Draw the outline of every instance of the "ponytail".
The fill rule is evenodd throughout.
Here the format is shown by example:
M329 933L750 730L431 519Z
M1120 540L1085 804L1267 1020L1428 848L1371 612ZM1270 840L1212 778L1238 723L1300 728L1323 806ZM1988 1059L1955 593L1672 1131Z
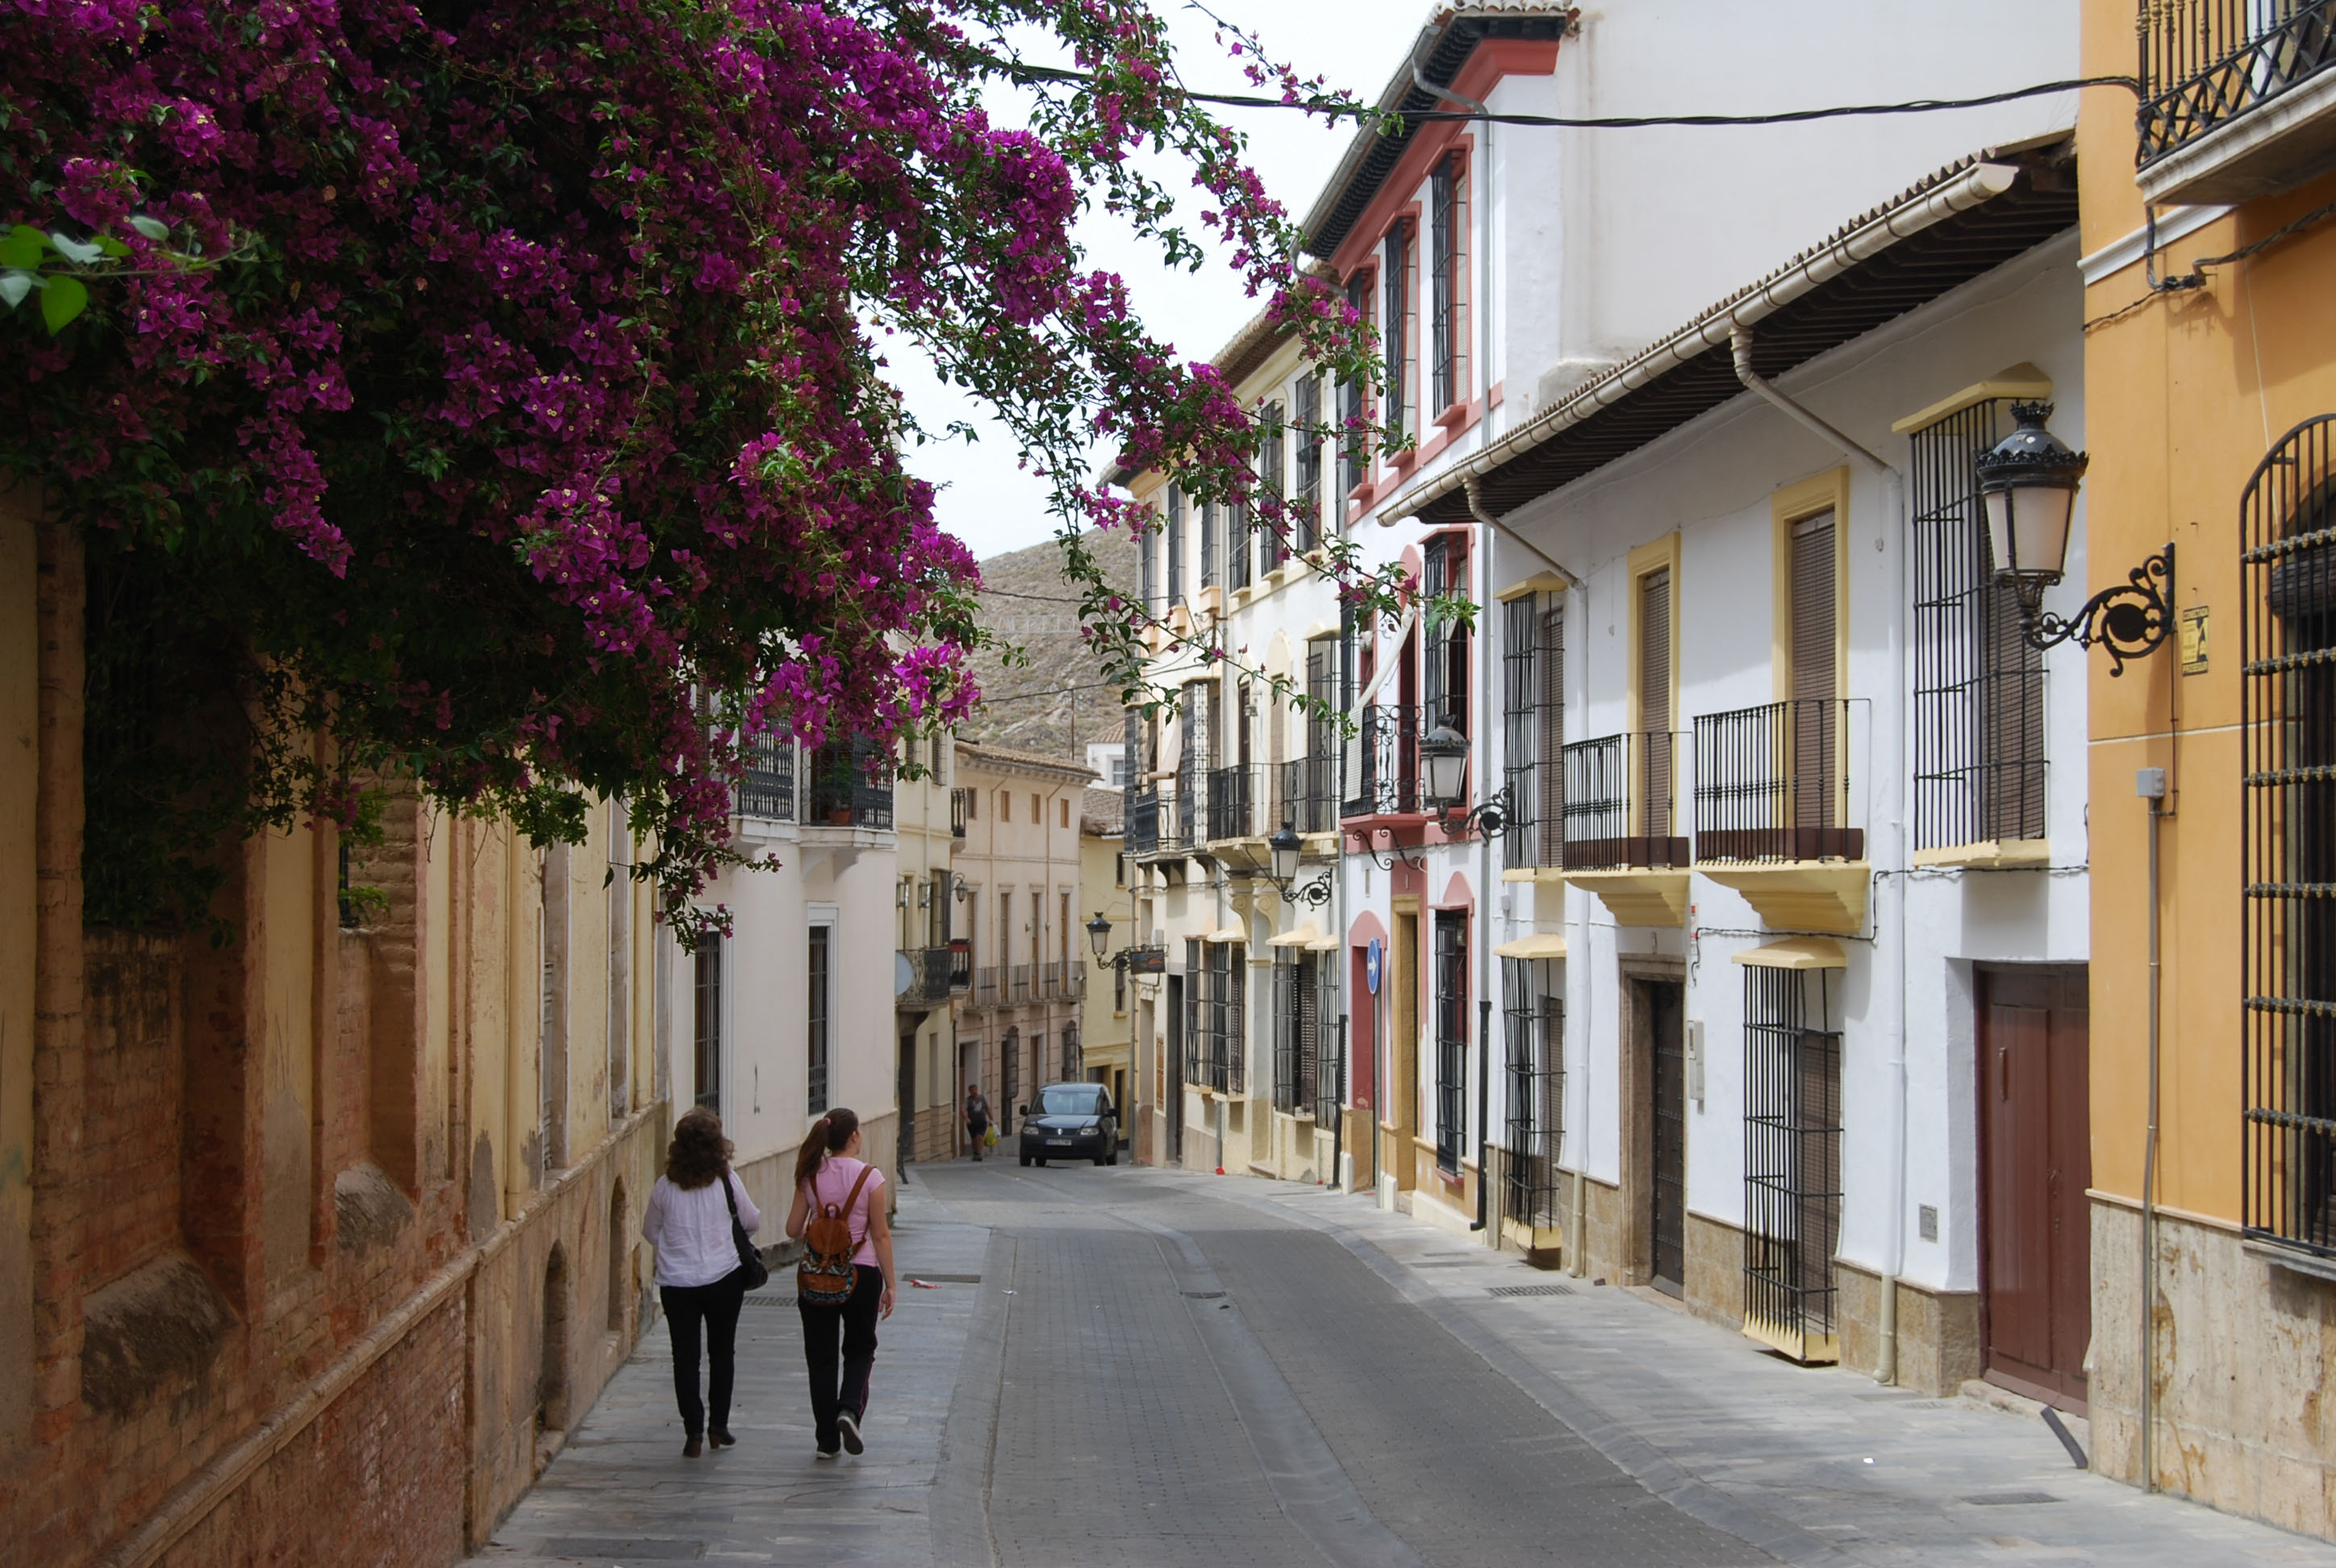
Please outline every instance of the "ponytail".
M830 1110L808 1130L799 1147L794 1168L794 1184L799 1188L811 1182L828 1157L847 1146L859 1127L859 1119L852 1110L840 1107Z

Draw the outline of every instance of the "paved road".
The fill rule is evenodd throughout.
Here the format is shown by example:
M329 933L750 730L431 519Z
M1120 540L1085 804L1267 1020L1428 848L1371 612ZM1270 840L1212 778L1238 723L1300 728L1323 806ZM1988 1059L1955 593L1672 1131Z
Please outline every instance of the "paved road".
M897 1222L902 1270L940 1288L909 1291L883 1333L864 1458L814 1464L793 1305L756 1300L743 1320L736 1450L683 1461L661 1330L645 1343L479 1562L614 1564L667 1562L936 1563L936 1568L1324 1563L1377 1568L1516 1563L1797 1565L2064 1562L2136 1564L2336 1563L2330 1547L2078 1473L2040 1423L1957 1400L1921 1400L1844 1373L1786 1367L1722 1330L1636 1293L1563 1281L1358 1199L1288 1184L1089 1165L1025 1170L995 1161L913 1169Z

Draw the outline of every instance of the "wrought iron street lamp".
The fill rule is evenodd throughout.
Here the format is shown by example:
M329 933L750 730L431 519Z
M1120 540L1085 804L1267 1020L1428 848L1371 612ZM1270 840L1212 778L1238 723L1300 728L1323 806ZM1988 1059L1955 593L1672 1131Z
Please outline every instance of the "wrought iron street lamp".
M2072 639L2082 647L2105 646L2112 657L2112 676L2120 675L2126 660L2146 656L2165 642L2172 628L2173 543L2130 572L2127 582L2097 593L2068 619L2041 609L2042 593L2063 577L2074 504L2089 461L2086 453L2071 451L2045 427L2053 407L2048 403L2022 402L2012 404L2015 430L1975 461L1997 580L2012 588L2020 606L2025 641L2041 650Z
M1094 957L1099 964L1105 959L1112 931L1112 921L1099 910L1093 920L1085 925Z
M1292 887L1299 872L1303 842L1290 823L1286 822L1267 842L1270 856L1270 877L1285 897L1294 902L1318 906L1328 902L1331 896L1328 877L1319 878L1303 887Z
M1417 744L1427 804L1446 814L1462 800L1469 748L1465 737L1447 724L1440 724Z

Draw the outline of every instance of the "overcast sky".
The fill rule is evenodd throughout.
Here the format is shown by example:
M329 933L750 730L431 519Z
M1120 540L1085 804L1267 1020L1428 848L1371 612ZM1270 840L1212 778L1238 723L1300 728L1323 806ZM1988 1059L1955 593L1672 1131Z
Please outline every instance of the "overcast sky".
M959 418L975 424L982 439L926 445L906 454L910 470L942 487L937 505L939 521L983 558L1040 541L1053 531L1040 482L1019 469L1010 438L956 388L940 385L927 365L894 338L885 348L911 412L928 430L939 431ZM1323 73L1331 86L1373 99L1399 63L1430 13L1428 0L1217 0L1222 14L1259 29L1270 47L1309 76ZM1128 281L1140 319L1187 359L1211 356L1264 302L1249 297L1227 268L1214 261L1195 275L1169 270L1122 226L1097 215L1077 230L1090 267L1118 272ZM1290 111L1220 110L1250 138L1249 159L1268 189L1296 217L1303 217L1354 133ZM1212 24L1173 0L1157 0L1177 39L1183 78L1198 90L1254 92L1212 39ZM1188 178L1163 160L1144 166L1185 196L1183 221L1207 243ZM1003 121L1011 111L1001 102L993 111Z

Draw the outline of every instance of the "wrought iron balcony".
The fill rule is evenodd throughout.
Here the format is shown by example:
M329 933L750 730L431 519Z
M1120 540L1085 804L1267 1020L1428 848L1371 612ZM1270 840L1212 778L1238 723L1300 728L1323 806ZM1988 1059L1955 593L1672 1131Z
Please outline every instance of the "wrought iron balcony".
M2138 161L2145 169L2152 162L2290 92L2336 62L2336 0L2140 0L2138 21L2141 90Z
M1419 811L1418 755L1421 709L1415 705L1375 705L1363 708L1359 716L1359 775L1350 781L1354 791L1343 806L1345 816L1410 814Z
M1258 786L1263 782L1261 770L1248 766L1236 765L1211 770L1207 775L1207 839L1216 841L1256 836L1265 831L1259 826L1261 802Z
M1155 789L1130 792L1126 798L1124 833L1125 849L1128 854L1141 856L1157 852L1161 847L1162 793Z
M969 939L952 939L949 944L949 950L951 955L949 986L952 992L964 993L970 991L973 982L974 971L971 960L971 944Z
M842 745L822 746L811 758L809 825L891 829L893 825L893 791L889 778L890 758L872 743L862 740Z
M900 956L909 961L912 972L910 987L896 997L897 1008L925 1008L947 1003L952 992L953 953L948 945L900 950Z
M1163 850L1192 850L1204 842L1207 826L1208 773L1189 760L1182 766L1173 791L1164 794L1161 828Z
M736 790L736 804L740 816L779 822L797 821L797 789L796 746L792 737L766 735L747 743L745 766Z
M1851 826L1848 722L1851 705L1847 700L1788 700L1695 718L1695 855L1698 862L1861 860L1864 851L1863 828Z
M1633 732L1570 744L1563 750L1562 863L1572 870L1682 866L1689 862L1689 840L1679 833L1676 804L1679 782L1679 735L1670 732Z
M1010 1003L1027 1002L1035 998L1037 965L1030 964L1013 965L1006 970L1007 982L1003 999Z
M1282 765L1280 815L1299 833L1319 833L1336 831L1336 758L1321 755L1287 763Z

